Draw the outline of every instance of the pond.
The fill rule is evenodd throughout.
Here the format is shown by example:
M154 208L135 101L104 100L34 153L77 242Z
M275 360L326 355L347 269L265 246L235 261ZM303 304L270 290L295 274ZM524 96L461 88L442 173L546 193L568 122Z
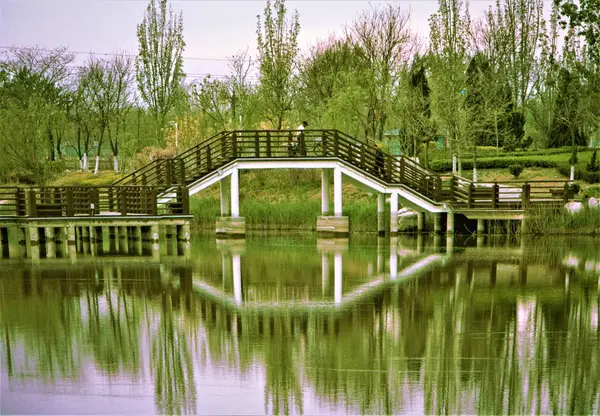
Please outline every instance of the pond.
M588 238L569 239L553 238L523 240L508 236L448 240L430 236L385 237L353 235L349 239L321 240L310 234L249 234L245 240L218 240L212 235L194 235L188 255L178 256L175 249L153 256L80 254L52 260L0 259L1 333L1 414L166 414L181 413L204 414L480 414L555 413L598 414L600 410L600 330L598 324L600 269L600 240Z

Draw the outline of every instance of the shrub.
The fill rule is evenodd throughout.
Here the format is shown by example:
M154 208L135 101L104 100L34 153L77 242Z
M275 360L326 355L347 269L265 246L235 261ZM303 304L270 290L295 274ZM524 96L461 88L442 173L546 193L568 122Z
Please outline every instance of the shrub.
M509 172L516 178L518 178L522 172L524 168L523 167L521 164L513 164L508 167Z
M597 150L594 150L590 162L587 164L586 169L589 172L596 172L600 171L600 165L598 164L597 157Z
M594 197L595 198L600 198L600 185L593 185L589 187L583 192L583 197L586 198Z
M570 184L569 185L569 190L573 192L574 194L578 194L580 191L580 185L576 183L572 183Z

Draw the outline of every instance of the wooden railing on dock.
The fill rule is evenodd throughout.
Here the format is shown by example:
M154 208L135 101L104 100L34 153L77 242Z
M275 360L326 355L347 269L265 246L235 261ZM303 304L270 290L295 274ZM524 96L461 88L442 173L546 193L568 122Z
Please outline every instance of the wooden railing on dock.
M394 156L384 153L383 160L377 160L377 148L373 142L356 139L337 130L305 130L301 133L296 130L245 130L241 131L224 131L171 158L156 160L118 181L114 185L137 185L169 188L173 186L186 186L237 158L256 159L297 158L317 158L334 157L342 160L388 184L405 186L434 202L449 202L452 206L475 209L523 209L530 204L552 207L559 203L566 202L574 197L573 189L567 181L542 181L474 182L456 175L441 175L429 170L411 159L403 156Z
M175 187L176 198L168 203L160 203L158 196L165 191L164 187L137 185L123 185L121 186L84 186L32 187L25 188L13 187L0 187L0 217L64 217L87 216L136 215L189 215L189 195L187 187Z

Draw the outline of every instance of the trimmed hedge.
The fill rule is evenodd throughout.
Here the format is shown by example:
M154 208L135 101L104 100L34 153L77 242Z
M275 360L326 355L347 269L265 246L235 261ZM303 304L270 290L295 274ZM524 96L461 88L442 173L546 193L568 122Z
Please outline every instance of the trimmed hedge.
M505 152L501 149L498 153L494 150L484 149L486 150L478 150L479 158L484 159L490 158L525 157L539 155L543 155L572 154L572 148L570 147L553 148L532 150L516 150L512 152ZM431 159L433 161L438 161L438 160L451 158L452 154L451 150L445 149L446 150L432 152ZM587 147L583 146L578 146L578 152L583 152L591 150ZM461 156L464 159L469 159L473 158L473 153L466 153Z
M583 169L576 165L575 172L575 180L582 180L588 183L592 184L596 183L600 183L600 172L590 172ZM557 166L558 171L565 176L570 176L570 165L568 164L562 163Z
M558 168L558 163L553 160L545 160L538 157L516 157L505 157L483 158L477 160L477 169L502 169L507 168L511 165L519 164L525 168L535 167L544 168ZM430 163L430 169L436 172L446 172L452 170L452 160L436 160L431 162ZM473 160L467 159L469 160L462 160L462 169L473 169Z

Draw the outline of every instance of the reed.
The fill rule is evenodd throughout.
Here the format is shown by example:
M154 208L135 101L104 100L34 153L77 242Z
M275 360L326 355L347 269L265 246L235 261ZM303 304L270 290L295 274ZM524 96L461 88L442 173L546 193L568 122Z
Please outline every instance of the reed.
M600 235L600 210L587 208L573 214L564 209L553 211L537 208L531 208L526 211L527 225L527 233L534 234L558 234L562 235L575 234Z

